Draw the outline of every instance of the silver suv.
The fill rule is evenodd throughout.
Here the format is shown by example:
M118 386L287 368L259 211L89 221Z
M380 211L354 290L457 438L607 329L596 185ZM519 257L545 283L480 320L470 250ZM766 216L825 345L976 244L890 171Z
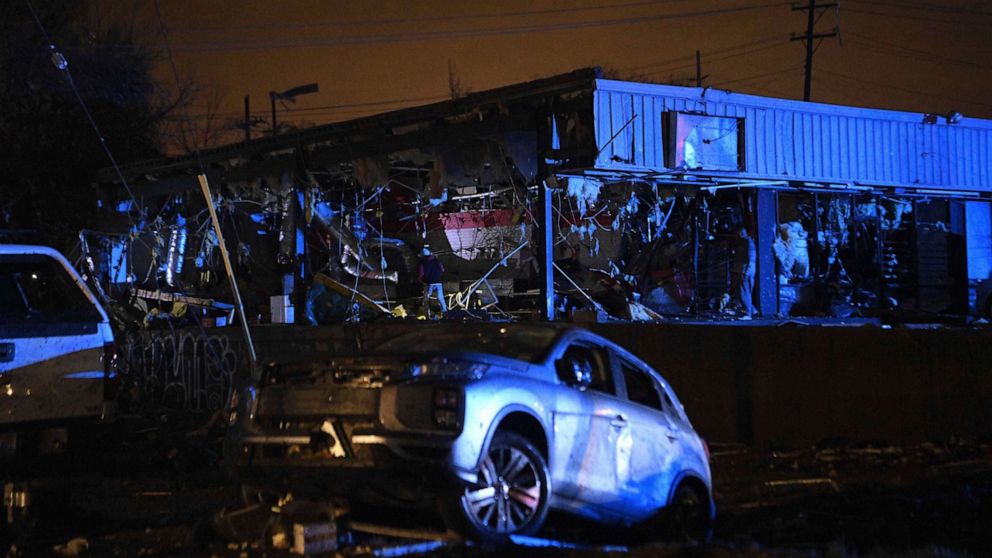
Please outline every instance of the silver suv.
M630 352L588 331L557 326L448 324L424 327L383 343L368 356L299 365L268 366L260 386L247 386L232 397L225 456L243 482L323 496L337 495L357 500L414 506L436 501L448 525L471 538L500 541L538 531L552 507L606 523L629 525L656 521L679 537L705 538L714 512L707 447L693 429L674 391L660 375Z

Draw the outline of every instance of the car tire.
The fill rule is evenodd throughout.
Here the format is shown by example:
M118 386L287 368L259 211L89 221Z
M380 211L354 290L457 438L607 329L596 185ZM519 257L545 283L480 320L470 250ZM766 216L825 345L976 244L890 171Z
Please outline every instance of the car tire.
M549 472L545 457L525 438L510 431L497 431L478 468L479 484L459 487L441 499L441 513L449 527L466 538L487 543L502 544L509 542L510 535L529 535L539 531L547 516L550 493Z
M682 481L676 489L669 504L662 514L664 523L663 528L665 533L669 539L680 542L708 542L712 531L711 508L708 497L691 484Z

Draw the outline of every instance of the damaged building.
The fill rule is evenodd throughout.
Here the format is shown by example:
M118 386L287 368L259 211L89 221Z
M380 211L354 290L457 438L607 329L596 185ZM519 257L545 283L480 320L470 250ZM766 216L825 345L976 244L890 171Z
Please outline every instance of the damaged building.
M219 325L230 321L232 297L197 176L207 179L248 317L253 321L321 323L428 315L418 268L425 249L443 263L442 287L448 316L494 319L565 319L571 317L630 320L857 319L951 322L989 313L988 281L992 265L992 122L952 114L920 114L792 101L718 90L608 80L595 69L587 69L441 102L229 145L189 156L131 164L100 178L103 219L98 231L81 232L89 280L126 315L151 323L158 319L195 319Z

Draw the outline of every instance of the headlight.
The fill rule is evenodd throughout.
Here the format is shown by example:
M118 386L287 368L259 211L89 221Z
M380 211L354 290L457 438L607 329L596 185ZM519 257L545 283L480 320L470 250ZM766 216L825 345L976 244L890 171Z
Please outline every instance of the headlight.
M462 394L461 390L453 388L436 388L433 393L433 422L436 427L447 430L458 430L461 426L462 404Z
M473 378L481 378L488 369L490 365L481 363L469 361L450 361L443 359L435 359L425 363L418 363L410 365L408 370L409 376L415 377L426 376L457 376Z

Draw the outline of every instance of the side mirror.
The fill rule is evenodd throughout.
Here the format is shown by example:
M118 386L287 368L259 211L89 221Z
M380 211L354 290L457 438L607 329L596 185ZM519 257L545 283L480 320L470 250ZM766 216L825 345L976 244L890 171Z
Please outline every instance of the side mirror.
M571 362L571 384L581 390L584 390L592 384L592 366L587 360L576 360Z

